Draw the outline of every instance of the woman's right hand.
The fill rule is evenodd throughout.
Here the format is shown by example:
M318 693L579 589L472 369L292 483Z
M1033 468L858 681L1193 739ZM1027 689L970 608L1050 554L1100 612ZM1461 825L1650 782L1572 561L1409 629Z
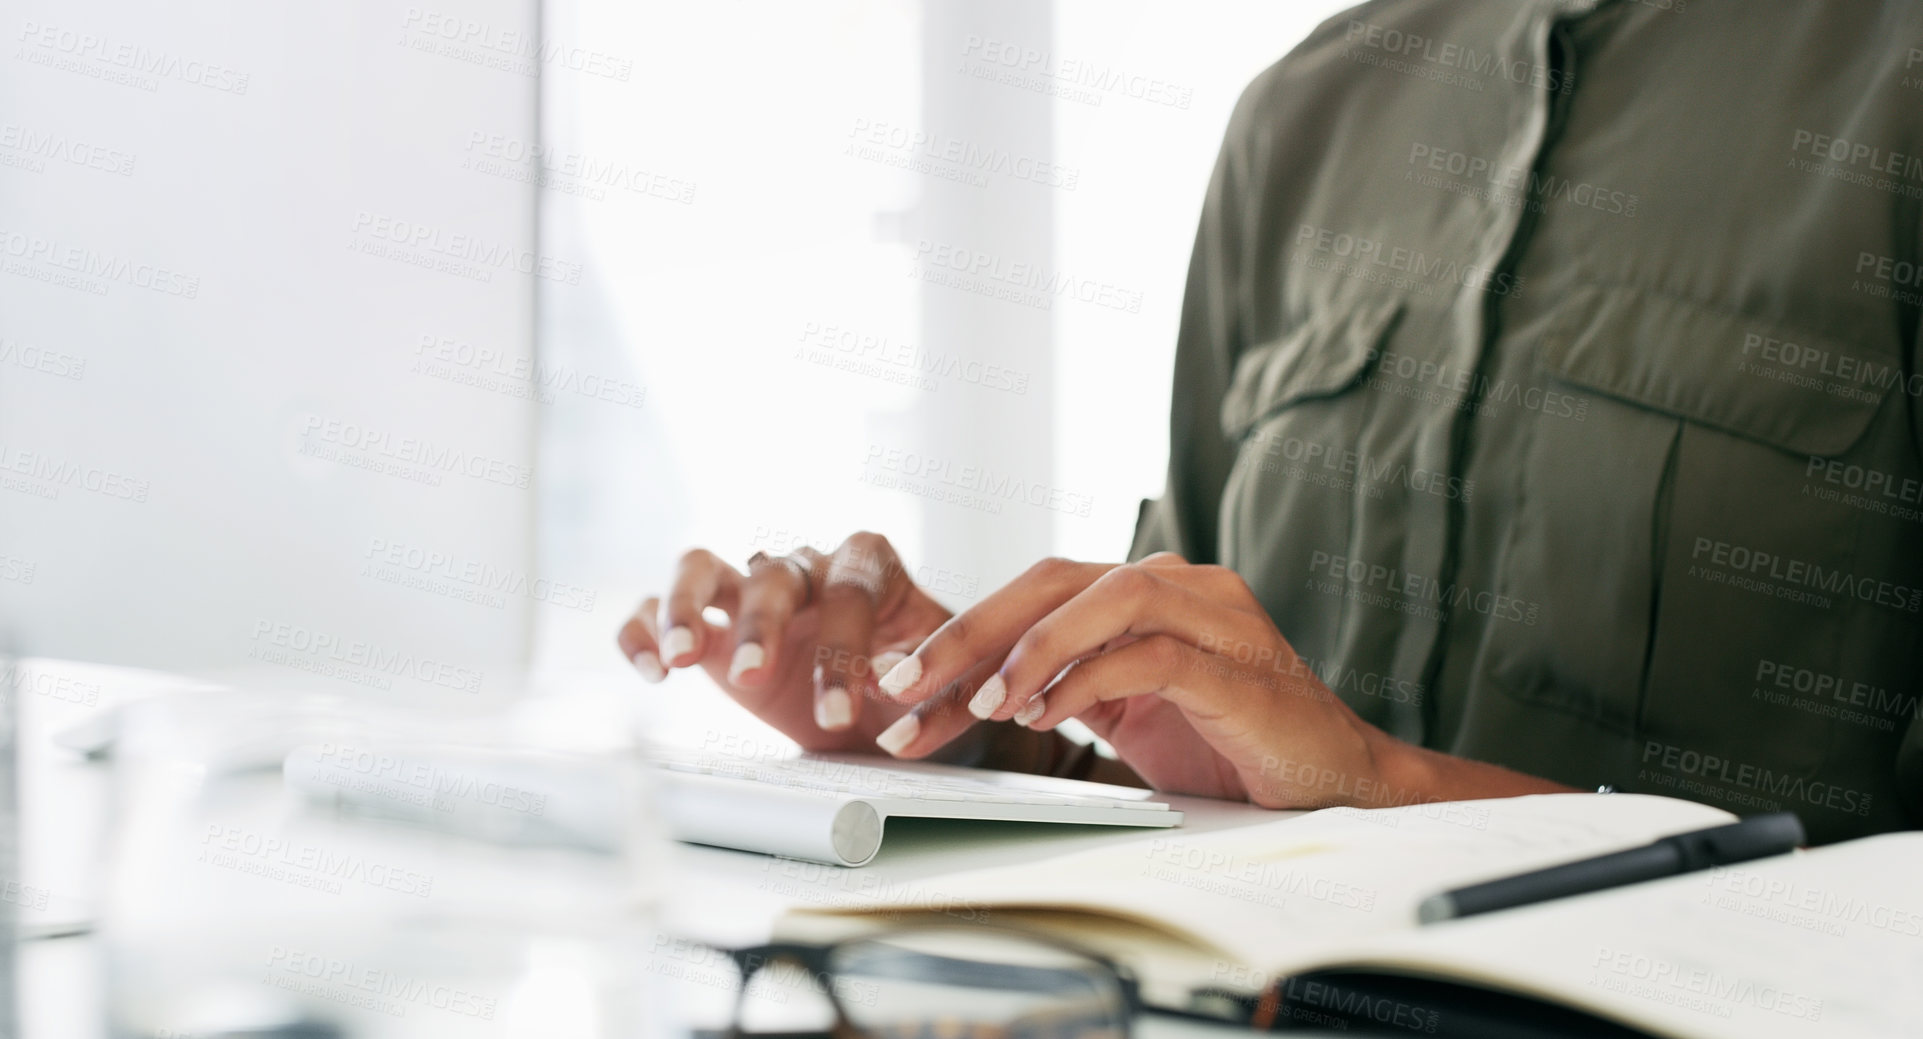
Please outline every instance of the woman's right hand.
M895 551L883 536L865 532L852 535L830 556L806 547L783 558L757 553L744 574L704 548L682 554L666 597L648 597L617 634L621 651L650 682L660 682L670 669L700 665L725 693L810 752L875 752L875 736L906 711L906 706L878 694L877 679L952 615L911 580ZM709 623L702 615L707 607L716 607L730 618L726 626Z

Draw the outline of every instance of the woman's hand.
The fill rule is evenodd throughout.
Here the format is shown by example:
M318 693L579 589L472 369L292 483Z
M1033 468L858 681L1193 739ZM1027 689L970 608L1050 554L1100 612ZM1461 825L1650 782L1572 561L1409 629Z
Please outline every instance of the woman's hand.
M616 637L622 652L649 681L661 682L669 669L699 665L734 700L810 752L875 753L877 735L908 711L906 706L878 694L875 680L951 617L951 613L915 584L892 546L879 534L856 533L828 556L806 547L786 557L754 556L745 575L706 550L694 549L681 556L667 597L646 599ZM1005 724L978 726L942 752L952 762L1016 771L1044 771L1058 763L1069 745L1059 736ZM961 705L1002 661L999 654L968 669L940 696L921 706L923 716L950 718L973 722ZM708 606L720 609L730 620L724 627L708 623L701 614Z
M1220 567L1191 565L1170 553L1123 566L1046 560L969 611L952 618L882 679L881 687L905 703L920 704L983 661L1005 658L968 704L972 715L1046 730L1077 716L1114 747L1124 762L1160 790L1249 800L1268 807L1295 808L1396 803L1428 798L1420 791L1400 791L1389 773L1413 749L1364 722L1303 664L1237 573ZM890 752L909 757L925 755L961 730L969 718L908 716L878 740Z
M874 735L903 713L903 707L874 694L876 677L948 619L951 613L913 583L892 546L881 535L863 532L851 536L830 556L806 547L787 557L754 556L744 574L703 548L683 553L667 596L647 598L617 634L621 651L650 682L661 682L669 669L700 665L730 697L811 752L872 751ZM727 627L707 623L701 612L712 605L729 615Z

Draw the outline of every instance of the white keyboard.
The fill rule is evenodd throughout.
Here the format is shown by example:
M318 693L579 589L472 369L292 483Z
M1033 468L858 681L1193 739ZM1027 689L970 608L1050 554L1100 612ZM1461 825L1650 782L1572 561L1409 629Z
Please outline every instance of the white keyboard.
M823 756L781 758L712 756L684 750L654 749L649 756L661 768L663 810L677 839L846 866L865 865L879 850L887 819L899 817L1038 822L1145 827L1178 826L1183 816L1145 790L1096 783L912 762L881 762L874 758Z

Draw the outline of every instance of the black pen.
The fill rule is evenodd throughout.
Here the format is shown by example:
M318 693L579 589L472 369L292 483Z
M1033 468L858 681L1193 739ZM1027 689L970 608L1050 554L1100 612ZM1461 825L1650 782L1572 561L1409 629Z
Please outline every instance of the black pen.
M1806 842L1803 827L1794 812L1777 812L1748 817L1739 822L1665 837L1646 845L1431 895L1418 908L1419 923L1427 924L1576 895L1788 852Z

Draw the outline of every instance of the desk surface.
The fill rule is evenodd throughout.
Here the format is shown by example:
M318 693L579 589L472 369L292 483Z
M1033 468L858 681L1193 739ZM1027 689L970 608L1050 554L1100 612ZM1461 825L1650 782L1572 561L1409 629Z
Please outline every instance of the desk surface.
M859 869L829 867L719 849L673 844L665 851L656 898L605 907L605 922L624 930L636 957L624 969L640 969L652 990L642 1009L661 1033L710 1022L727 1011L731 988L720 971L693 963L680 937L727 945L764 941L778 915L791 904L844 901L866 891L914 886L939 894L940 876L960 870L1016 863L1094 846L1157 839L1168 831L1036 824L959 823L897 820L874 863ZM22 908L22 924L45 933L96 915L109 768L53 746L52 733L83 720L98 709L180 684L175 678L122 669L41 661L32 666L72 678L99 695L73 698L23 697L20 727L23 882L33 891L45 890L44 906ZM105 1036L105 938L83 926L77 935L29 940L20 949L20 1006L23 1034L37 1038ZM578 1010L586 995L558 981L544 987L521 984L508 995L516 1015L548 1022L573 1021L579 1035L598 1034ZM1168 799L1186 813L1184 830L1192 833L1272 820L1277 814L1242 805L1191 798ZM406 1025L390 1034L478 1035L474 1021L420 1012L409 1021L397 1006ZM1139 1026L1146 1036L1179 1034L1191 1027L1149 1019ZM395 861L422 854L397 833L391 840ZM435 899L461 884L448 882L446 861L440 861ZM541 1012L514 1002L544 999L555 1005ZM350 916L362 902L334 902ZM540 881L532 881L528 898L540 901ZM388 839L375 837L376 858ZM268 897L297 898L282 890ZM222 883L245 884L223 874Z

